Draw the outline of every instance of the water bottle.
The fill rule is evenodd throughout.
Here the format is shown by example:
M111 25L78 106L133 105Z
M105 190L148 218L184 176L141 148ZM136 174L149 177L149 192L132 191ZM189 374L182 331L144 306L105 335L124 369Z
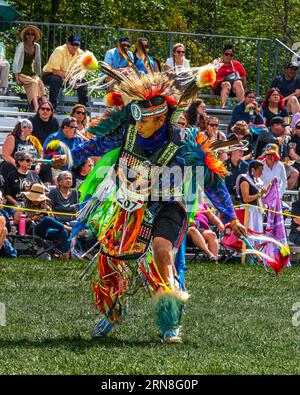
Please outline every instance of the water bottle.
M26 216L23 214L22 214L19 221L19 235L24 236L26 232Z

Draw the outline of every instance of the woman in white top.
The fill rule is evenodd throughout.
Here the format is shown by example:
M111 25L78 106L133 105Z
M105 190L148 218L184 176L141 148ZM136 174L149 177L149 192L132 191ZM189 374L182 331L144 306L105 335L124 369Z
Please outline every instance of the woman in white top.
M190 67L189 61L185 58L185 47L184 45L180 43L176 43L173 47L173 56L167 59L165 63L164 70L165 71L171 71L171 70L176 72L181 71L187 71L191 68Z
M38 99L43 96L45 96L45 90L43 82L39 77L41 73L41 58L40 47L37 41L39 41L41 37L41 32L35 25L27 25L19 33L21 40L16 49L13 64L13 72L15 75L16 83L19 85L23 85L25 89L28 101L32 106L37 113L38 107Z

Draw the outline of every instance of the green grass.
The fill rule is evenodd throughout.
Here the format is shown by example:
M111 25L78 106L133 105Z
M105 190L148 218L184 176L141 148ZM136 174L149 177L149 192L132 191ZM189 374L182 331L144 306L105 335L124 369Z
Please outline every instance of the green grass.
M78 276L82 269L82 263L77 261L72 262L27 260L18 259L7 262L0 261L0 301L6 305L6 326L0 326L0 374L217 374L300 374L300 328L292 325L292 305L300 300L300 269L296 267L286 269L277 280L268 275L259 268L235 265L191 264L187 276L187 288L191 295L183 320L184 345L165 346L160 344L153 321L150 300L142 290L130 299L129 315L121 326L115 328L107 338L94 340L91 336L96 317L91 292L88 286L79 282Z

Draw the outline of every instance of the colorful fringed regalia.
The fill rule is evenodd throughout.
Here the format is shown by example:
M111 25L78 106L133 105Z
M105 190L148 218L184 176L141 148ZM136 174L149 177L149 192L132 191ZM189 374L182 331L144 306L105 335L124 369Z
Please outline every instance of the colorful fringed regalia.
M181 129L173 125L170 120L178 104L185 100L204 84L211 84L214 79L214 71L209 65L188 76L183 92L178 91L175 85L175 78L162 73L154 73L150 68L148 74L140 75L134 67L131 75L124 75L103 64L103 71L117 82L113 93L109 94L108 102L114 106L99 120L93 122L88 131L96 137L71 150L75 165L82 163L89 156L103 156L81 187L81 209L76 230L88 227L92 229L100 243L100 251L83 273L81 277L91 281L96 304L103 317L94 329L94 336L104 336L117 323L122 321L127 311L127 297L143 286L152 296L155 318L163 343L177 343L181 341L179 329L184 306L188 298L182 279L174 263L174 257L180 245L188 224L189 207L197 207L198 192L190 200L187 192L203 183L207 194L224 217L225 222L237 221L230 197L223 181L226 170L210 149L210 143L195 129ZM203 179L197 179L197 167L205 168ZM162 250L169 252L164 264ZM191 171L184 175L185 167ZM145 67L151 67L145 60Z

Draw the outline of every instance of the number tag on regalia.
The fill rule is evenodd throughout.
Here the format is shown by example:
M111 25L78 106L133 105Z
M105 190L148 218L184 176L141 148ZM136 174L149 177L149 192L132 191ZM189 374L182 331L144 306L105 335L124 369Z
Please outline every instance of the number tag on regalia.
M125 185L123 184L122 184L119 189L116 196L116 201L120 207L121 206L125 211L132 212L137 210L141 208L143 205L147 196L141 195L127 189Z

